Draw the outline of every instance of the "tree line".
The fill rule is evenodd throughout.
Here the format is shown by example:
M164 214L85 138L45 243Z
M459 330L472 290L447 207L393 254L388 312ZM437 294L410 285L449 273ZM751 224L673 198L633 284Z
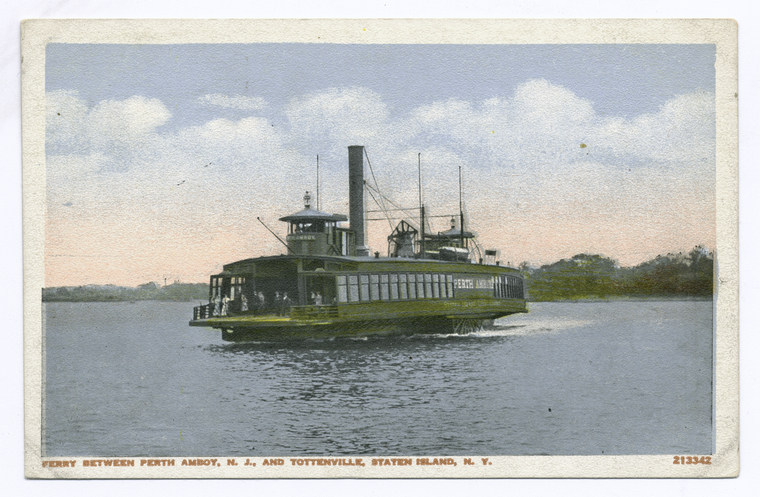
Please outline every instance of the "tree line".
M701 246L697 246L688 253L660 255L634 267L619 267L615 260L598 255L581 254L533 269L526 263L521 264L520 268L524 274L530 300L538 301L569 300L626 297L695 298L710 298L713 293L713 254Z
M42 302L62 301L71 302L110 302L148 300L171 301L185 301L208 300L208 283L176 283L165 286L160 286L155 283L151 282L135 287L128 287L112 285L91 285L44 288L42 292Z
M688 298L710 298L713 293L713 254L700 245L687 253L661 255L634 267L621 267L612 259L599 255L581 254L533 269L528 263L521 263L520 268L525 278L529 299L535 301L598 299L623 297ZM73 302L96 301L105 302L149 300L172 301L208 301L208 283L176 283L162 287L152 282L135 287L127 287L112 285L92 285L45 288L42 292L42 302L64 301Z

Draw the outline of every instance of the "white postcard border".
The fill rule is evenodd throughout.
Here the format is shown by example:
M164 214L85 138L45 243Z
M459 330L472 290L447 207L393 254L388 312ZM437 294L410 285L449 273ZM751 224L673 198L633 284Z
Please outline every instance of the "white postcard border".
M729 477L739 474L738 280L738 139L737 24L731 20L469 20L26 20L22 27L22 92L25 423L25 467L29 478L376 478L610 477ZM122 458L134 461L135 466L84 466L84 461L101 460L105 458L41 458L43 359L41 290L44 286L45 140L45 46L50 43L134 43L138 44L298 42L303 43L534 43L707 43L716 45L716 199L717 205L715 391L715 451L711 465L673 465L673 455L640 456L465 456L476 462L474 466L461 464L464 457L456 457L457 466L371 466L371 458L363 458L364 466L302 466L288 463L282 466L264 467L262 458L249 458L258 465L252 469L241 465L245 458L227 458L222 455L166 458L175 460L175 466L149 466L140 462L151 458ZM182 466L181 461L192 459L217 459L221 466ZM43 467L44 462L72 460L75 467ZM239 466L227 465L228 459L235 459ZM356 462L356 458L346 454L345 459ZM480 463L486 457L491 464Z

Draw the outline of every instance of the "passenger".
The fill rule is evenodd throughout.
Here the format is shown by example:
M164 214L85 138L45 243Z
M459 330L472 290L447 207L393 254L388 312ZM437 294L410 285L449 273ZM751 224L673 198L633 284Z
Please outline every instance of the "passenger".
M285 316L290 314L291 301L289 297L288 298L287 293L283 292L282 304L282 308L281 306L282 311L281 315Z
M219 295L216 295L213 300L214 305L213 316L220 316L221 314L221 299Z
M229 303L230 299L226 294L222 300L222 303L221 316L227 316L229 308Z
M316 306L320 306L323 304L323 300L321 294L318 292L317 292L314 298L314 303Z
M241 312L247 312L248 310L248 302L247 298L245 294L241 294L241 299L240 308Z
M266 300L264 295L263 292L259 291L258 294L258 309L260 313L263 313L266 307Z
M274 306L276 311L278 315L283 315L283 297L281 296L279 292L275 292L274 302Z

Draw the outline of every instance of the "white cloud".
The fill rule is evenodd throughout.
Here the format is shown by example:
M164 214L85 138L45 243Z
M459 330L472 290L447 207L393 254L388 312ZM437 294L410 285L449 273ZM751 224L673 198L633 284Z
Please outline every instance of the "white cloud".
M387 130L390 113L387 106L379 94L365 88L350 88L346 89L333 89L293 100L285 110L294 137L325 139L343 144L361 144L379 137Z
M207 94L197 99L198 103L205 106L212 106L240 110L259 110L266 107L267 103L262 97L252 97L236 95L237 96L230 96L222 94Z
M565 88L542 79L529 81L517 87L509 104L513 113L518 120L544 130L557 130L564 127L588 124L594 117L594 111L590 102L580 98Z
M171 114L159 99L134 96L124 100L103 100L90 110L76 92L68 91L54 91L47 94L47 115L46 130L48 153L55 154L74 154L89 155L97 152L109 157L118 168L124 169L135 153L155 153L153 149L158 138L156 130L171 118Z
M531 80L517 87L510 97L496 97L480 102L469 102L453 99L420 107L412 113L410 126L422 138L441 145L454 146L489 164L530 166L551 164L576 159L578 147L590 133L595 121L595 116L591 103L578 97L568 90L543 80Z
M58 91L47 94L48 206L50 219L67 219L50 232L63 239L78 225L78 209L87 209L91 225L122 225L127 216L158 233L170 225L180 238L150 240L150 250L159 251L172 244L191 243L206 261L224 261L280 250L254 220L259 215L270 221L299 209L304 189L313 190L315 177L314 155L321 155L323 209L347 214L346 146L366 145L380 188L406 208L417 204L417 153L422 153L426 201L436 216L457 211L457 166L463 166L466 204L485 245L501 247L512 262L523 260L547 262L581 251L596 251L633 263L649 255L631 254L643 243L677 251L676 243L710 243L714 233L714 189L715 119L714 95L702 92L676 96L654 113L628 119L598 115L591 102L545 80L531 80L517 87L511 95L473 102L453 98L421 106L405 116L395 116L380 94L365 88L331 89L294 99L283 110L288 124L283 127L263 118L217 119L171 132L160 130L172 115L160 100L136 96L123 100L105 100L91 108L74 92ZM251 109L265 102L255 99L236 102L235 97L206 95L207 105ZM375 249L384 249L387 223L370 225L370 241ZM114 244L131 233L113 229ZM434 219L434 229L445 229L449 219ZM677 211L666 212L672 199L678 199Z
M91 144L97 148L107 148L110 143L121 143L134 146L170 119L171 114L161 101L155 98L151 99L140 96L134 96L124 100L108 100L100 102L92 109L87 117L87 129Z
M663 105L659 112L629 119L602 116L596 113L590 101L578 97L567 89L543 80L532 80L518 86L509 98L494 98L481 102L469 102L453 99L419 107L410 116L407 127L413 131L416 139L462 151L486 164L515 167L552 167L581 160L603 161L610 165L653 162L674 164L699 163L712 164L715 147L715 130L714 95L703 92L677 96Z
M656 114L645 114L628 121L617 119L606 119L598 129L597 135L601 144L609 147L612 152L664 162L713 162L715 151L715 101L714 94L700 91L675 97L664 104Z

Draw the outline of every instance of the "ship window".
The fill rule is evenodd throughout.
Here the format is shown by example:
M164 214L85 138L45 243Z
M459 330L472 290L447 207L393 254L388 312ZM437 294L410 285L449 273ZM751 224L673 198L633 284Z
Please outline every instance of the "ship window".
M432 290L431 285L432 287L432 278L430 274L426 274L424 275L425 281L425 298L429 298L433 297Z
M416 278L414 274L409 274L408 277L409 285L408 283L409 294L409 298L412 299L417 299L416 285L415 280L416 282Z
M407 275L405 274L400 274L399 277L399 284L400 298L405 300L409 298L408 296L407 287Z
M352 274L349 278L349 300L353 302L359 301L359 287L358 276Z
M448 294L449 298L453 298L455 294L454 293L454 288L453 275L446 275L448 290Z
M437 275L440 294L441 299L442 298L446 298L446 292L445 275Z
M372 274L370 277L370 290L371 300L380 300L379 281L379 276L376 274Z
M423 299L426 297L424 285L424 276L423 274L419 274L417 275L416 275L417 297L419 299Z
M387 273L380 275L380 280L381 300L389 300L389 282Z
M433 284L433 289L432 287L433 293L432 291L433 298L440 298L439 285L439 276L438 274L434 274L433 276L432 274Z
M512 298L520 298L520 299L524 298L522 280L516 277L510 277L511 283Z
M367 274L363 274L359 276L360 280L360 297L362 301L370 300L369 285L369 278Z
M345 275L338 275L336 279L337 280L338 302L348 302L348 296L347 279Z
M397 274L390 274L390 298L393 300L399 300L399 289L398 285L399 275Z

